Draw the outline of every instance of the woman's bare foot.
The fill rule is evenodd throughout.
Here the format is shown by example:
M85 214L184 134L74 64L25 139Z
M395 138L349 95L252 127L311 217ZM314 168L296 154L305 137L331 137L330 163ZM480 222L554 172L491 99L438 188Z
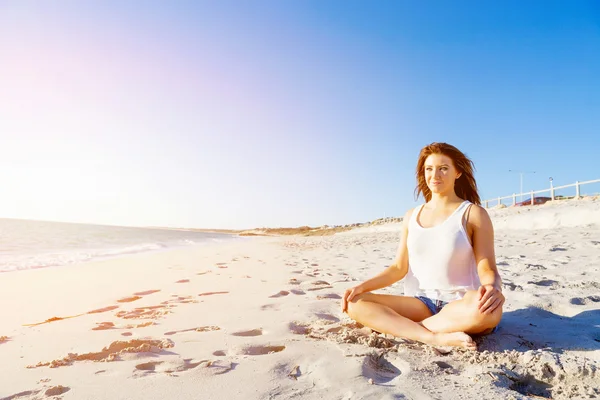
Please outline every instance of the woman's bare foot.
M472 338L467 334L463 332L455 332L451 333L434 333L431 345L461 347L468 350L476 350L476 344Z

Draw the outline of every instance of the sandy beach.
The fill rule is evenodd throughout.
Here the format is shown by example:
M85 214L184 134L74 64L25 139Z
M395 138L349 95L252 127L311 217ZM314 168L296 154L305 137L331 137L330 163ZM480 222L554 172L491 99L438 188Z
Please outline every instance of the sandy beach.
M538 206L489 209L496 231L496 254L507 300L499 331L477 339L477 352L432 347L379 334L353 323L340 309L340 298L345 289L378 273L393 261L399 238L399 223L361 228L328 236L255 237L243 242L225 243L130 256L69 266L0 274L0 400L61 399L451 399L600 398L600 198L588 198ZM404 285L400 282L380 292L402 294Z

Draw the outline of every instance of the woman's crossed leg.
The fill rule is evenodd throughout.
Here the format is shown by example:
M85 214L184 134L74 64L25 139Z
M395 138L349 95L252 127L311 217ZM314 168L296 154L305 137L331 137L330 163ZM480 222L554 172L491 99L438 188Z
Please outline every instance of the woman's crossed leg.
M347 312L350 317L362 324L380 332L429 344L441 346L445 345L460 347L467 349L476 349L475 341L468 334L484 334L489 332L499 323L502 316L502 309L498 308L490 314L483 314L479 311L477 291L468 291L462 299L454 301L444 306L438 314L434 315L422 301L414 297L364 293L356 296L348 304Z

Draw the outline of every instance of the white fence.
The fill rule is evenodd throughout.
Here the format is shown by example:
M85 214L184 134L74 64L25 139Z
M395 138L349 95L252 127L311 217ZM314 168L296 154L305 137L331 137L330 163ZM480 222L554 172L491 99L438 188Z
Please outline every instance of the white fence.
M600 183L600 179L596 180L581 182L576 182L572 184L554 187L551 181L551 185L549 189L540 190L517 194L513 194L509 196L500 197L481 201L485 208L489 208L491 202L492 206L503 204L501 200L512 199L512 204L513 206L517 204L517 196L531 196L525 201L530 201L532 206L534 205L535 199L535 195L537 194L549 192L549 196L552 200L566 198L581 198L581 186L596 183ZM575 187L575 196L555 196L555 191L570 187Z

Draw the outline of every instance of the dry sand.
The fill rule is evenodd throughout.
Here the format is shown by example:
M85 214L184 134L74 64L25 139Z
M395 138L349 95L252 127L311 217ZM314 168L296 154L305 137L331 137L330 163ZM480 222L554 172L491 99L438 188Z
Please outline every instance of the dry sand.
M356 324L340 311L339 299L345 289L379 272L393 261L399 238L399 224L382 225L323 237L259 237L243 242L132 256L87 264L0 274L0 400L62 399L382 399L599 398L600 390L600 201L595 199L532 207L489 210L496 228L497 263L505 283L506 309L498 333L477 339L478 352L432 347L376 334ZM404 288L400 282L380 292L401 294Z

